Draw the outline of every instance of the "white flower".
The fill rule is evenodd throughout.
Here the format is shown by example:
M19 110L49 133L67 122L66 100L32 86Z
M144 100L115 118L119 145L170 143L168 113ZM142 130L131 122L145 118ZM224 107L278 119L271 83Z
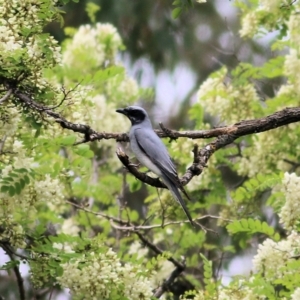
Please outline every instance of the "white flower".
M300 15L297 13L291 15L288 23L288 27L290 35L290 41L292 42L293 46L299 49L300 41L300 34L299 30L300 26Z
M69 219L65 219L63 223L60 231L63 233L70 235L77 236L80 230L76 223L75 222L72 218L67 218Z
M284 226L288 230L292 230L300 221L300 178L294 173L290 174L286 172L284 175L283 184L283 191L285 195L286 202L282 207L280 213L279 212L280 221Z
M43 202L52 207L53 204L59 204L63 203L64 197L63 192L63 188L62 183L58 180L60 179L52 179L49 174L46 174L45 179L40 181L36 180L34 182L34 186L38 200Z
M242 27L239 32L241 37L251 37L256 33L258 29L259 19L256 11L251 11L242 17Z
M205 110L211 114L220 118L222 122L231 123L235 123L243 119L247 119L254 118L253 111L253 103L258 103L259 100L255 88L249 83L242 85L238 87L230 83L225 83L227 70L224 68L216 72L201 85L198 91L197 96L198 100Z
M300 287L296 288L294 292L291 296L291 300L299 300L300 298L300 288L298 288Z
M57 281L64 287L69 288L71 293L77 296L83 296L87 299L111 299L110 297L113 292L126 297L131 300L148 299L150 300L152 295L152 287L149 280L140 274L139 273L138 269L129 264L122 266L119 259L116 254L111 248L105 253L92 253L81 260L72 260L62 266L64 271L62 276ZM147 270L143 270L144 274Z
M260 3L263 9L270 13L276 13L284 3L282 2L287 2L284 0L260 0Z
M1 107L0 110L0 138L1 138L5 135L6 137L11 136L16 132L20 119L20 115L18 111L15 107Z
M110 24L103 24L97 23L95 26L85 25L80 26L77 32L70 43L69 43L63 56L63 64L67 66L79 69L83 72L89 71L91 68L102 67L106 59L107 60L113 61L117 51L121 47L122 43L121 39L115 27Z
M298 254L298 250L300 246L300 236L296 232L292 232L287 238L288 239L277 242L270 239L265 240L262 245L260 244L256 255L253 260L253 264L256 271L263 272L266 279L270 281L280 278L284 277L286 271L285 267L288 261L294 259L293 256ZM289 270L289 272L298 272L296 268L295 270Z

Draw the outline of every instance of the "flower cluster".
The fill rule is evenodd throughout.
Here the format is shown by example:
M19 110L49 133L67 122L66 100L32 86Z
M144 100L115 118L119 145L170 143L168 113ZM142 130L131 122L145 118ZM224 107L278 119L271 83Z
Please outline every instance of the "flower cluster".
M300 80L299 76L300 68L300 49L299 45L300 41L300 35L299 31L300 21L300 16L297 14L291 14L288 24L288 27L290 35L290 45L291 47L290 52L285 58L284 69L284 73L288 78L288 83L291 88L291 94L296 94L297 98L299 98L300 92Z
M286 172L284 175L283 184L283 191L285 195L286 200L279 213L280 221L287 230L292 230L295 226L299 224L300 218L300 197L299 192L300 182L300 178L294 173L290 174Z
M241 284L242 285L237 288L237 287L230 288L232 287L226 288L224 288L220 290L219 294L217 299L220 300L241 300L239 299L248 300L257 300L259 299L255 293L256 292L252 291L249 287L246 287Z
M113 64L116 53L122 46L122 41L115 27L110 24L103 24L97 23L95 26L85 25L80 26L73 38L68 44L63 56L63 64L78 70L84 73L90 73L91 70L96 70L109 63Z
M0 109L0 139L4 136L9 137L13 135L16 132L20 118L19 112L15 107L1 106Z
M300 48L300 34L299 30L300 26L300 17L298 13L293 13L290 17L289 21L288 22L288 28L290 36L290 42L292 47L297 49L299 52Z
M57 179L52 179L48 173L43 178L35 178L35 180L30 183L30 178L29 171L38 167L33 158L35 152L31 152L31 156L29 156L22 142L16 139L15 140L9 150L16 155L9 159L6 166L2 170L0 178L1 180L0 187L4 186L8 188L0 193L0 215L6 217L21 209L24 211L32 211L37 203L46 203L51 209L51 206L63 203L64 196L63 193L64 188L62 183Z
M8 243L12 246L18 248L24 248L26 244L25 243L25 233L21 225L14 223L13 222L12 218L9 217L2 220L0 224L0 241L3 242Z
M53 279L53 274L50 274L49 261L50 263L51 259L48 255L44 255L39 253L36 253L32 251L31 254L32 254L32 258L29 262L30 268L30 279L32 284L37 288L42 287L47 283L49 285Z
M242 18L242 24L241 28L239 32L241 37L252 37L257 31L259 23L259 19L257 14L256 11L252 11L248 13Z
M60 48L55 40L51 37L43 32L43 28L54 16L56 12L52 7L55 2L45 1L41 6L37 0L16 1L18 0L7 1L0 0L0 61L2 70L6 72L5 77L9 78L12 77L16 80L16 73L21 69L27 78L22 78L24 83L28 84L35 88L42 89L47 87L47 82L43 81L43 68L51 68L60 62ZM40 15L44 16L42 19Z
M254 138L254 142L253 146L245 149L241 158L239 162L238 173L243 176L247 175L251 178L259 173L262 173L268 170L267 165L268 167L268 162L272 161L274 162L281 156L278 154L278 150L275 151L278 140L278 136L269 132L258 133Z
M278 169L283 171L287 171L287 167L284 161L285 156L281 153L288 153L292 144L296 152L300 149L300 145L295 142L295 127L298 125L292 124L267 132L263 132L251 137L253 145L244 149L243 150L243 156L239 159L238 172L240 175L252 177L260 173L270 173L270 167Z
M49 174L46 174L43 180L35 180L34 183L34 188L36 196L38 200L47 204L48 206L55 208L55 205L60 204L62 203L64 199L63 188L62 184L60 180L56 178L55 179L51 178Z
M215 73L200 86L197 96L198 100L205 108L205 110L211 114L220 118L222 122L226 120L226 123L234 123L243 119L253 118L253 108L252 110L253 103L258 102L258 97L255 88L250 84L243 85L238 88L230 83L225 83L227 70L224 68Z
M140 299L151 299L152 294L150 281L141 274L140 275L138 269L129 264L122 265L115 252L110 249L105 253L101 253L97 254L93 252L89 253L83 258L71 260L70 262L62 265L63 271L63 275L58 278L58 282L64 287L69 288L71 292L74 296L79 298L83 296L89 299L110 299L115 296L123 296L127 299L137 300Z
M74 219L70 217L70 218L64 220L64 221L61 227L61 230L60 230L62 233L74 236L77 236L80 230Z
M115 76L110 80L109 80L105 91L107 95L107 98L111 100L109 101L116 104L130 103L134 102L138 99L139 93L139 88L137 82L133 79L129 77L125 77L123 76L125 75L121 74L117 76Z
M279 25L285 22L286 14L290 12L291 8L288 0L261 0L256 2L256 3L249 7L246 5L241 5L242 13L243 13L240 34L241 37L247 37L251 38L256 34L260 32L261 28L266 29L270 31L277 29Z
M300 288L297 288L297 290L296 288L294 292L291 296L291 300L296 300L300 299Z
M255 270L259 272L263 272L264 278L270 282L279 278L283 278L287 273L293 272L298 273L297 269L292 270L285 268L288 262L294 260L293 256L297 255L299 254L300 240L300 236L296 232L292 232L287 238L288 239L276 242L271 239L266 239L263 243L259 245L257 253L253 259L253 263Z
M275 13L279 10L281 5L283 5L285 1L279 0L260 0L260 2L262 9L271 13Z

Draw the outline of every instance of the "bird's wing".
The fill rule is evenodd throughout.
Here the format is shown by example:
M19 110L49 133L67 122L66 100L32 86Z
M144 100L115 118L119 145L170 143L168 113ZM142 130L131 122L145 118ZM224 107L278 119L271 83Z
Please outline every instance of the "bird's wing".
M179 187L180 183L179 182L177 173L174 165L171 159L165 146L161 140L152 129L148 130L138 128L134 130L134 134L137 142L141 150L162 172L166 177Z
M189 200L190 199L180 182L174 165L171 159L165 146L157 135L152 130L148 130L136 128L134 131L135 138L140 149L151 161L155 165L161 170L162 174L162 178L165 183L171 192L173 196L180 204L192 225L194 226L191 215L188 211L184 201L181 196L178 190L179 189L184 193Z

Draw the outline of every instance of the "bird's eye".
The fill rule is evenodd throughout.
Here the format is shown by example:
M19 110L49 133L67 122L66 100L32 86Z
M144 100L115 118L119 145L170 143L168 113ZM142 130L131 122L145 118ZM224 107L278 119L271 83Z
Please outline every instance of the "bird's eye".
M137 121L143 121L145 118L145 114L140 110L134 110L136 109L130 111L130 116Z

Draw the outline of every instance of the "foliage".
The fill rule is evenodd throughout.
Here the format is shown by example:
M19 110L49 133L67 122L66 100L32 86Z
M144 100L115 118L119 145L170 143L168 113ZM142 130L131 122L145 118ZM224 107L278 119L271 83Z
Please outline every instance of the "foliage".
M233 144L215 153L200 177L195 177L186 187L192 199L187 206L201 226L195 229L183 221L185 216L166 189L159 194L155 188L143 185L123 169L115 154L116 142L112 139L84 143L80 134L62 128L46 111L54 111L73 124L86 124L98 132L125 132L130 124L114 109L151 97L153 92L142 88L128 75L124 66L118 59L117 52L125 50L120 34L112 24L95 22L100 7L92 3L88 4L86 11L92 23L75 28L64 28L68 37L60 46L52 36L44 32L45 26L54 20L61 20L62 11L58 7L70 1L34 0L8 2L0 0L0 62L0 246L8 255L9 260L0 269L19 276L20 263L25 261L31 272L24 276L26 291L22 292L20 280L18 290L22 298L34 292L48 298L68 287L73 299L153 299L159 288L164 289L171 276L179 272L165 291L166 299L246 299L298 299L300 294L299 255L300 242L299 175L299 125L292 124L273 130L240 138ZM239 61L233 69L224 66L210 75L200 86L197 95L198 101L190 109L189 114L195 129L207 129L219 123L229 125L245 119L256 119L286 107L299 105L300 84L299 77L300 5L296 2L262 0L249 2L235 1L241 12L241 37L254 39L273 30L278 30L278 34L270 46L274 51L274 57L257 66ZM237 276L226 286L222 284L222 271L227 268L232 258L237 258L254 246L256 253L253 259L253 273ZM191 151L195 143L204 148L207 141L180 138L168 145L171 155L178 163L178 170L181 175L190 165L193 159ZM193 1L174 1L173 17L177 18ZM271 97L264 93L265 86L277 78L279 83ZM28 105L18 97L19 92L26 95L37 105ZM289 53L279 52L289 46ZM230 257L229 262L223 260L224 256ZM179 291L173 285L182 287Z

